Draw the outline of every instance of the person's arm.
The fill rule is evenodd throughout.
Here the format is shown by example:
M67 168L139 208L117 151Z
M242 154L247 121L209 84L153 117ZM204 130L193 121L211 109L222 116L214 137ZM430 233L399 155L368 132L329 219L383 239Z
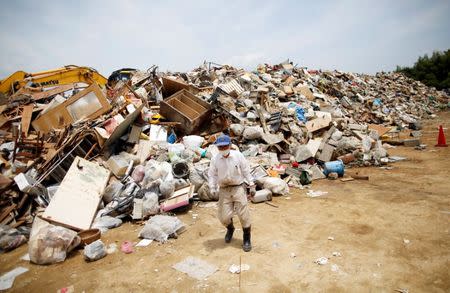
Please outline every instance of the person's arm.
M209 188L211 193L219 191L218 190L218 182L217 184L218 178L218 173L217 169L215 165L216 161L214 157L210 162L210 166L208 172L208 182Z

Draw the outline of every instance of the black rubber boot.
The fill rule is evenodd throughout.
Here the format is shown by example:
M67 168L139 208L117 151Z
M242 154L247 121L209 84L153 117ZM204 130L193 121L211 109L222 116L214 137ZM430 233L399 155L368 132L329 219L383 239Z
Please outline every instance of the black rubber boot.
M230 243L234 232L235 228L233 224L233 222L231 222L227 227L227 232L225 236L225 241L226 243Z
M251 243L251 227L247 227L249 228L243 228L243 249L246 253L247 252L251 251L252 248Z

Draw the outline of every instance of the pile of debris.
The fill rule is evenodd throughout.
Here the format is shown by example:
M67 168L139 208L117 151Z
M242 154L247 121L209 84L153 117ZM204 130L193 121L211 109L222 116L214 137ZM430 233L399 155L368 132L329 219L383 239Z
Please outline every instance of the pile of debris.
M420 119L432 117L438 109L448 106L449 96L396 73L382 73L372 76L339 72L313 71L298 67L287 61L278 65L260 65L253 73L227 66L207 63L188 73L160 73L155 65L146 71L125 69L114 72L108 80L90 68L70 67L38 74L14 75L0 82L0 129L1 133L0 218L0 233L1 250L10 250L25 242L30 233L29 226L37 215L47 223L41 228L33 228L31 239L59 234L58 229L65 229L64 253L81 242L75 232L96 228L104 232L121 224L124 219L144 220L152 216L139 236L164 242L184 226L174 217L160 219L153 217L161 213L174 212L189 208L195 200L218 200L208 191L207 174L210 158L219 152L213 143L218 135L225 132L231 136L234 144L248 159L259 188L255 201L269 200L272 195L286 195L291 187L298 187L320 178L344 176L344 166L382 165L391 161L385 148L388 144L420 145ZM45 248L30 245L30 250L45 254ZM94 250L103 246L97 242Z

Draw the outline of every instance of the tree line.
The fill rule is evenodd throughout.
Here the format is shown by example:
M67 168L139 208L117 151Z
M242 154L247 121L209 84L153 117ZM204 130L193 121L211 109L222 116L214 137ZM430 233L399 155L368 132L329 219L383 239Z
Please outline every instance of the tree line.
M418 59L412 67L403 67L397 66L396 72L402 72L407 76L416 80L418 80L429 86L435 87L440 90L445 89L450 89L450 49L444 51L435 51L430 57L426 54Z

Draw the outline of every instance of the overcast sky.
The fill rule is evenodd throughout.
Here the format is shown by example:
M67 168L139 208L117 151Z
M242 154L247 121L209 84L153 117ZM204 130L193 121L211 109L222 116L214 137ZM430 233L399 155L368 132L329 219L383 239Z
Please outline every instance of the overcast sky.
M0 0L0 79L5 77L17 70L32 72L55 68L70 64L90 66L107 76L114 70L125 67L146 69L155 63L162 70L184 71L195 68L205 60L252 69L259 63L277 63L289 58L298 65L318 69L337 69L348 71L371 73L394 70L397 65L412 65L419 55L450 48L450 0L366 1L362 0L308 1L211 1L105 1L17 1Z

